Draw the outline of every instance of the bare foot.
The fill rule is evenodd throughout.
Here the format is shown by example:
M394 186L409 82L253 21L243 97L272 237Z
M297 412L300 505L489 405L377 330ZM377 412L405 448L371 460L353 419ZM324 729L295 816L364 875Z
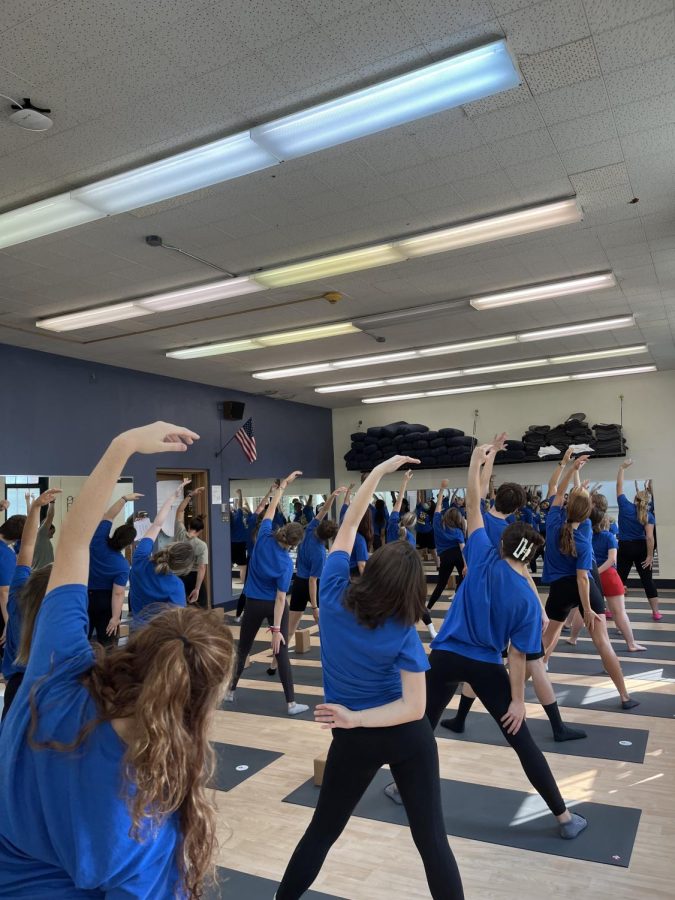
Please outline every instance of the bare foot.
M636 643L627 647L628 652L639 652L646 651L648 648L642 645Z
M573 640L568 638L568 639L565 640L565 643L572 646L576 646L576 640Z

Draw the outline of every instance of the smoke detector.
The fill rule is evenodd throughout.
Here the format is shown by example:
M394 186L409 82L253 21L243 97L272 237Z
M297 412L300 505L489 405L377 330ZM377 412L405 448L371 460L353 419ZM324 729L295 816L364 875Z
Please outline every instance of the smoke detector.
M12 123L26 130L38 132L47 130L52 127L53 123L52 119L46 114L52 111L49 109L41 109L32 105L29 98L24 98L22 103L13 103L12 107L15 111L9 115L8 120Z

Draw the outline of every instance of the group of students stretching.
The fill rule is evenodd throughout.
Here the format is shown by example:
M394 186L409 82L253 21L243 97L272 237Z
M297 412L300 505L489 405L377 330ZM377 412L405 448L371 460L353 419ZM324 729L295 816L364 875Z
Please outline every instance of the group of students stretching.
M379 547L361 566L353 548L380 478L419 461L399 455L375 467L343 509L340 525L327 519L338 490L305 529L296 521L273 531L274 516L282 493L300 473L296 471L274 486L251 553L239 649L222 617L196 603L198 592L179 581L195 568L195 548L184 539L154 553L152 547L174 499L170 497L133 553L130 600L135 625L125 646L90 644L89 600L92 548L103 543L122 559L110 533L108 500L131 455L186 451L199 436L185 427L159 422L119 434L104 453L63 522L53 564L31 570L41 508L53 502L56 491L48 491L33 502L21 529L19 554L10 585L5 655L23 673L0 731L0 896L37 899L201 897L214 863L216 811L207 791L214 765L208 734L213 711L235 688L246 658L248 636L268 621L273 653L288 671L287 643L290 613L285 599L293 571L289 550L302 543L294 592L298 601L318 605L325 701L315 707L315 720L333 733L316 812L290 860L277 891L276 900L295 900L305 894L380 766L389 765L394 780L385 793L404 806L434 900L463 898L461 877L447 839L442 810L438 755L434 730L460 682L471 686L519 757L526 776L552 810L562 839L575 839L589 824L568 810L546 761L526 727L524 693L528 666L551 653L570 610L578 609L620 694L623 709L635 704L626 693L618 661L608 640L601 589L595 581L590 520L594 502L578 476L586 459L566 456L555 479L545 555L551 593L543 610L528 567L543 540L526 522L507 523L506 498L513 485L499 488L492 511L483 504L494 458L504 446L505 434L474 450L467 478L463 579L427 656L415 625L428 611L426 578L420 557L405 533ZM0 528L3 545L14 542L12 516ZM576 483L563 504L572 477Z

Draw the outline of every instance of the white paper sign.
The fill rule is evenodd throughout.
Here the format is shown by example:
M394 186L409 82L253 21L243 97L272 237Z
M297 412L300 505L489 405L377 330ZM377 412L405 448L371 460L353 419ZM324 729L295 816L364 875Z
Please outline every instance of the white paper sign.
M222 489L221 485L212 485L211 490L211 501L213 505L220 505L222 502Z

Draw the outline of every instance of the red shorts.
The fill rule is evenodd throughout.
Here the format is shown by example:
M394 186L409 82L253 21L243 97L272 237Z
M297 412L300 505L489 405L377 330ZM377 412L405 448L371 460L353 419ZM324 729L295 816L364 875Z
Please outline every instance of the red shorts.
M611 567L600 574L600 578L604 596L607 597L616 597L624 595L624 587L620 577L616 569Z

